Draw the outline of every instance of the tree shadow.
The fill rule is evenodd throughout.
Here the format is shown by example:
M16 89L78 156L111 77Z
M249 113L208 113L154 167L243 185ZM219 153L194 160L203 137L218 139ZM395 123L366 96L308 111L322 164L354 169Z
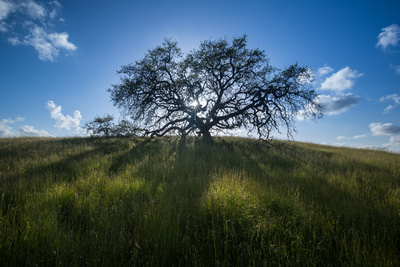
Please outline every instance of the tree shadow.
M139 162L143 161L143 159L151 156L155 156L158 154L160 147L159 148L160 140L143 139L136 143L134 147L119 155L112 158L112 162L109 168L109 172L117 174L124 171L127 167L138 163Z
M1 191L3 191L3 210L17 205L18 197L22 194L27 195L32 192L38 192L53 183L69 183L73 182L79 177L84 176L91 171L91 167L88 162L94 162L108 155L118 152L121 148L121 143L118 139L90 138L86 139L80 138L73 139L43 140L34 141L22 148L18 147L18 153L25 151L29 153L39 153L36 157L38 161L28 162L28 166L22 170L11 175L5 174L2 178ZM49 156L54 155L59 155L61 159L48 163L41 163L47 152ZM76 146L80 147L87 146L88 148L81 152L72 152L70 153L64 150ZM15 154L8 154L7 157L13 157ZM46 149L40 150L46 145ZM28 159L22 159L23 161Z
M105 138L77 140L73 145L90 145L90 149L73 154L69 154L57 161L27 168L24 172L3 177L3 186L16 188L21 180L31 179L23 189L28 193L41 189L34 187L35 180L47 177L52 181L70 183L81 177L85 177L91 170L87 163L97 161L107 157L108 164L104 171L111 177L129 174L132 179L141 179L149 185L153 199L151 205L155 212L163 212L179 215L175 218L162 217L162 220L175 220L183 242L197 245L196 249L206 249L204 243L212 241L203 238L213 230L211 224L206 224L208 216L201 208L201 199L207 193L218 171L242 172L262 189L267 189L265 195L273 191L275 195L300 203L290 203L286 206L265 202L266 209L270 209L277 214L282 213L294 214L286 211L292 206L301 205L312 212L316 210L328 218L336 218L337 229L343 231L336 233L338 240L344 233L349 237L355 234L375 233L364 237L366 245L373 237L382 240L394 233L400 234L399 231L387 231L381 230L399 228L399 218L390 207L384 208L371 197L357 194L343 187L340 183L328 179L328 175L345 173L364 168L373 173L384 171L383 167L357 161L351 162L345 166L334 160L335 152L285 143L270 144L253 140L230 138L215 138L212 143L196 138L189 137L185 139L175 138L132 139L130 145L135 144L132 148L127 147L127 143L120 139ZM8 206L15 206L15 191L5 191L3 212L7 212ZM185 257L184 249L166 252L166 262ZM71 215L68 210L61 214L59 220L65 220ZM359 233L354 225L367 218ZM323 233L321 229L311 229L310 236L313 230L322 237L330 234ZM56 144L68 146L68 140L57 140ZM336 251L318 251L332 257ZM238 256L231 253L232 261ZM33 145L30 149L35 150L38 145ZM155 233L163 229L152 229ZM294 191L298 193L298 197L293 196ZM86 220L78 218L78 222ZM287 241L289 246L292 240ZM146 256L142 255L144 262Z
M349 162L345 167L339 162L333 160L336 152L313 149L307 149L300 146L288 144L282 144L276 147L257 142L249 142L238 145L227 138L217 143L218 156L216 156L218 168L222 168L244 172L262 188L268 189L266 193L273 192L276 197L290 201L284 205L277 203L264 203L267 209L271 209L274 213L293 214L293 220L298 220L297 212L308 214L320 214L321 218L310 218L319 222L313 222L312 228L305 226L297 229L306 231L300 235L313 237L315 243L309 243L307 248L324 258L339 263L339 259L335 256L342 252L341 244L345 243L351 251L355 243L361 241L361 246L365 246L372 254L373 248L372 244L392 244L381 249L390 254L394 251L392 245L396 243L393 238L393 234L398 235L399 231L387 231L387 229L399 229L400 221L395 208L377 202L377 198L344 186L339 182L330 179L330 175L340 175L343 182L346 178L346 173L351 173L359 168L378 174L385 171L385 168L356 160ZM326 233L321 223L332 224L332 232ZM322 243L327 241L330 251L317 249ZM295 236L286 240L288 248L296 241ZM299 211L288 212L291 206L301 208ZM363 184L359 184L359 190L364 190ZM347 260L355 260L350 255ZM237 256L232 254L233 259ZM303 220L301 224L307 223ZM211 227L208 231L212 231Z

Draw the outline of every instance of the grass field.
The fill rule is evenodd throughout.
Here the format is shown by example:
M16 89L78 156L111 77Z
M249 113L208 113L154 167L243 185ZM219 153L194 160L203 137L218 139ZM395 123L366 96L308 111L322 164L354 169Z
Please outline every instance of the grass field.
M339 266L400 266L400 155L374 150L361 150L282 141L275 141L268 144L253 139L235 138L215 138L213 143L189 138L185 141L167 137L153 140L134 138L30 138L0 139L0 265L75 266L87 265L116 266L132 265L159 266L272 266L276 265Z

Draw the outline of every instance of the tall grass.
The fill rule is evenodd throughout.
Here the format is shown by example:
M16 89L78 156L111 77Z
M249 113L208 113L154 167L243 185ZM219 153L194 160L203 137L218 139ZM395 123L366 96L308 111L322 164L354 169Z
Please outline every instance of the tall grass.
M189 265L193 266L266 265L313 265L400 265L400 155L379 151L341 148L302 143L277 141L268 144L251 139L235 138L216 138L212 143L194 139L183 140L168 137L153 140L136 138L78 138L48 139L34 138L0 139L0 265L103 265Z

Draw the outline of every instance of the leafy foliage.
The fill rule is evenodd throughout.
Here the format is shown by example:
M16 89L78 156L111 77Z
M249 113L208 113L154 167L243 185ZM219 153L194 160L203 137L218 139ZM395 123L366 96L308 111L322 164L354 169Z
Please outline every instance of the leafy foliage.
M121 82L110 87L111 98L115 105L141 125L145 135L160 136L170 133L177 133L183 136L194 133L199 135L210 136L212 131L223 131L243 128L249 131L256 130L260 138L268 138L273 130L279 131L281 126L286 127L289 137L294 129L294 116L306 107L306 115L316 119L320 114L320 106L313 100L318 96L311 87L312 74L307 67L301 67L296 63L281 71L271 66L264 52L258 49L248 49L246 34L229 42L225 39L214 41L210 40L202 42L199 49L191 51L184 56L176 42L166 39L162 45L148 51L144 58L132 64L122 66L118 72L121 76Z

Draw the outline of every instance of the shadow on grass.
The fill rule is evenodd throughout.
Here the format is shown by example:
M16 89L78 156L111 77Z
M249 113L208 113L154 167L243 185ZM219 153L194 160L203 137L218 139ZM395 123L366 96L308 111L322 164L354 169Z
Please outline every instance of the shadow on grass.
M68 154L63 152L61 147L69 147L69 140L54 141L61 156L59 161L29 167L23 172L3 177L3 181L16 188L19 182L31 179L38 180L44 177L49 180L41 185L57 182L71 183L78 178L84 179L95 168L102 168L104 175L110 178L126 176L128 181L139 180L151 189L143 209L123 208L124 213L120 218L135 216L134 222L120 223L130 231L126 243L120 243L126 253L121 263L133 262L139 265L165 265L174 262L178 265L239 265L258 258L257 263L287 264L289 260L307 265L351 263L356 252L350 244L363 239L361 246L367 247L367 252L372 252L374 244L389 244L379 248L389 255L400 246L389 248L397 243L393 235L399 235L399 227L399 217L391 207L384 207L372 196L353 191L330 177L336 175L345 181L347 173L356 173L360 168L377 174L385 171L384 167L353 160L342 163L335 160L336 152L303 147L286 143L271 145L253 140L229 138L215 138L212 143L193 138L181 139L172 138L146 139L107 139L101 138L78 140L73 145L88 147L84 150ZM261 197L273 191L274 197L263 199L263 211L272 210L259 216L275 216L281 220L282 226L271 228L272 233L258 231L252 220L242 220L238 218L229 218L222 214L216 220L201 208L201 200L210 188L217 173L243 173L260 189L254 193ZM70 207L60 213L58 220L67 225L76 208ZM127 196L136 190L126 191L121 190L122 198L116 200L119 205L140 201ZM78 230L89 218L77 217L74 230ZM27 181L23 189L28 193L38 189L30 186L35 183ZM326 222L335 224L329 229L322 225ZM34 144L29 149L33 153L38 145ZM92 167L100 161L104 166ZM309 214L319 214L313 217L306 218ZM111 250L106 250L103 255L109 255ZM2 201L10 205L12 200ZM315 219L311 226L306 224ZM120 235L110 237L118 239ZM341 250L348 249L344 254ZM366 178L355 176L362 180ZM239 211L236 216L242 216Z
M270 146L256 141L250 141L240 145L227 139L223 139L215 144L218 155L216 159L219 168L231 170L243 171L262 188L269 190L284 199L291 200L293 204L274 202L264 204L274 212L286 216L291 214L289 205L294 206L300 205L309 214L319 214L319 218L313 216L314 224L312 229L306 225L307 221L300 221L301 227L297 229L291 229L293 236L287 236L287 240L281 240L288 248L299 242L303 242L301 249L310 250L308 255L304 250L302 254L297 255L305 265L308 261L307 256L313 255L334 263L355 261L357 257L349 255L362 247L372 255L376 252L373 247L379 244L384 254L392 255L398 249L392 247L397 244L393 234L398 235L400 231L393 231L387 229L399 229L400 221L395 208L383 205L379 200L386 191L380 189L379 180L375 181L377 185L370 187L369 183L357 184L357 181L365 180L361 173L357 174L358 170L377 174L385 173L386 168L356 160L350 160L342 164L334 160L335 152L303 148L291 145ZM348 188L341 182L346 181L346 174L355 174L347 179L355 179L356 188ZM240 251L230 253L231 261L235 264ZM357 255L362 262L369 262L361 255ZM339 181L329 178L335 175L339 176ZM373 191L377 194L369 194L369 190ZM289 216L287 224L291 225ZM307 232L296 232L302 229ZM207 231L212 231L211 226ZM326 230L332 231L326 234ZM309 247L303 247L307 243Z
M125 148L123 143L116 139L94 138L78 138L74 139L43 139L33 140L26 144L22 143L19 147L14 147L15 153L10 153L6 152L7 157L12 158L18 153L22 153L27 152L27 155L34 153L37 155L30 161L26 158L17 156L21 163L27 166L16 173L11 174L5 173L1 180L1 191L3 191L3 209L7 209L16 205L18 195L25 194L29 194L30 192L39 191L45 187L54 183L73 182L79 177L83 177L91 171L91 163L95 163L105 157L114 153L116 153ZM47 156L50 157L50 163L42 163ZM52 155L57 155L58 160L52 161L51 159ZM79 147L78 151L69 151L67 149Z

